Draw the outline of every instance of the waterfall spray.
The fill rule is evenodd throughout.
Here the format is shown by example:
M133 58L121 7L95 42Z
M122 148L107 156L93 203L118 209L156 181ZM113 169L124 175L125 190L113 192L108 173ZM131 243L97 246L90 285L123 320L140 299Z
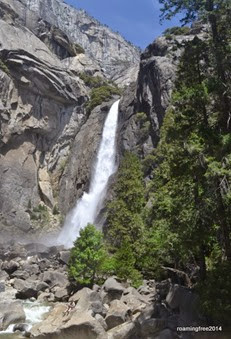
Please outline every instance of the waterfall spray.
M88 193L84 192L83 196L77 202L75 207L67 216L62 230L58 238L58 243L63 244L67 247L71 247L76 238L78 237L80 229L84 227L89 223L94 223L103 201L105 197L107 185L109 178L116 170L116 133L118 116L119 100L112 105L112 106L109 112L104 125L102 137L94 169L93 170L89 191Z

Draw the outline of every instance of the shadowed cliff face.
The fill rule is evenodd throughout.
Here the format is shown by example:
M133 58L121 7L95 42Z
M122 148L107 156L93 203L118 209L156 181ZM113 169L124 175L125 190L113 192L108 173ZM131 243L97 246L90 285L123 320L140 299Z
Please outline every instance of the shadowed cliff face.
M169 105L176 75L178 62L185 42L192 39L197 35L201 38L205 37L207 33L205 27L195 26L185 35L173 35L170 39L164 36L160 37L147 47L141 55L138 77L137 81L128 87L121 101L120 108L123 113L123 118L120 122L120 139L121 151L126 150L130 150L135 152L141 157L143 157L151 152L156 146L159 140L160 127L161 127L166 110Z

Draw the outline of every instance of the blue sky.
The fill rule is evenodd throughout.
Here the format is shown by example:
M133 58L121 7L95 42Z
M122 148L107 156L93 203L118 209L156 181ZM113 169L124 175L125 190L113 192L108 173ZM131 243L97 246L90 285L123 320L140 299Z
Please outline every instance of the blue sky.
M160 7L158 0L65 0L65 2L75 7L84 9L91 15L104 24L106 24L114 30L120 32L125 38L141 48L145 48L150 43L168 27L179 25L179 21L175 19L170 22L164 22L161 26L159 21Z

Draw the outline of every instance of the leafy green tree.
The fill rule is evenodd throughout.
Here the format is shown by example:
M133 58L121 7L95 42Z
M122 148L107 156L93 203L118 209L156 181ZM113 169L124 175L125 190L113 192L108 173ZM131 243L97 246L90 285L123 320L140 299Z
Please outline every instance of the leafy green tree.
M71 249L71 253L69 263L69 279L76 281L78 285L83 286L91 286L95 283L97 278L97 274L101 274L103 262L104 261L106 254L103 244L103 240L102 233L95 228L94 225L88 224L85 228L80 230L80 235L74 243L74 247Z

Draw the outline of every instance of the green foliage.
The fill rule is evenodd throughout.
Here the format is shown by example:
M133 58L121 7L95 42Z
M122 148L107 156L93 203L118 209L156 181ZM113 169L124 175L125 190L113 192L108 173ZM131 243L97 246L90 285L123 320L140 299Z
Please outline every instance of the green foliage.
M136 253L139 249L137 245L142 237L143 227L144 227L142 217L143 210L145 201L144 197L145 193L142 170L140 162L136 155L126 152L121 162L118 172L118 176L115 188L115 194L116 196L114 200L108 204L107 208L108 212L108 224L110 243L117 248L119 248L124 240L131 244Z
M138 131L138 138L140 143L144 142L146 140L149 135L150 128L151 126L150 121L149 121L147 116L146 113L143 112L139 112L135 114L136 122L139 128Z
M230 302L231 298L231 275L230 266L227 262L225 263L220 263L215 267L212 270L208 271L206 279L197 286L198 293L200 294L201 300L201 308L202 312L208 316L213 322L216 325L225 324L223 325L230 326L231 306Z
M10 75L10 73L9 69L3 60L0 58L0 69L8 75Z
M59 209L57 204L56 203L53 207L52 213L54 214L52 215L56 215L60 214Z
M120 89L114 86L110 85L104 85L99 87L91 89L90 99L87 105L87 110L90 111L96 107L97 106L101 104L105 101L109 100L114 95L120 95L121 93Z
M34 207L30 213L30 217L32 220L36 220L41 221L42 225L44 223L48 223L50 219L50 216L49 211L47 206L41 203L41 204L37 205L39 206Z
M181 35L185 35L189 33L190 32L190 28L187 26L180 27L178 26L174 26L176 27L168 28L164 31L163 35L168 36L169 36L176 35L174 36Z
M208 17L212 29L211 39L203 41L196 37L191 41L185 42L185 49L180 61L175 88L172 98L172 105L166 114L161 130L160 141L156 150L148 159L143 161L149 172L152 170L148 199L150 208L147 216L144 242L143 269L146 276L161 276L161 266L169 266L184 270L191 264L199 267L200 279L199 289L201 293L203 310L217 322L226 324L230 316L230 283L223 280L227 276L230 281L231 259L231 242L231 144L229 119L231 108L230 100L231 56L231 50L226 46L230 45L231 37L230 21L227 14L231 11L230 2L214 1L210 13L213 17ZM164 17L169 18L181 10L186 10L185 22L189 21L200 14L208 15L204 5L212 1L180 1L163 0L164 8ZM216 23L217 33L213 28Z
M78 45L80 44L75 43L74 46L74 47L76 54L82 54L83 53L84 55L85 51L82 46Z
M121 162L118 172L118 176L115 188L115 198L108 204L107 209L108 213L107 220L107 239L110 245L110 249L114 253L113 258L113 266L115 274L124 279L126 278L131 280L134 286L140 285L141 273L137 270L141 270L139 263L142 255L142 248L144 227L143 216L145 197L145 189L143 179L143 175L140 162L136 155L126 152Z
M114 256L114 271L117 276L122 279L126 280L130 280L131 284L135 287L139 287L142 283L142 276L140 272L135 268L136 260L134 253L134 252L130 243L124 240L121 246L116 252Z
M74 247L71 249L71 253L69 263L69 279L74 281L80 286L91 286L97 281L97 277L102 271L102 267L104 259L106 256L105 251L103 245L102 237L102 233L95 228L94 225L88 224L85 228L80 230L80 235L74 243Z
M99 76L92 76L86 73L80 73L79 76L84 82L88 87L93 88L102 87L100 86L106 85L108 84L106 80Z

